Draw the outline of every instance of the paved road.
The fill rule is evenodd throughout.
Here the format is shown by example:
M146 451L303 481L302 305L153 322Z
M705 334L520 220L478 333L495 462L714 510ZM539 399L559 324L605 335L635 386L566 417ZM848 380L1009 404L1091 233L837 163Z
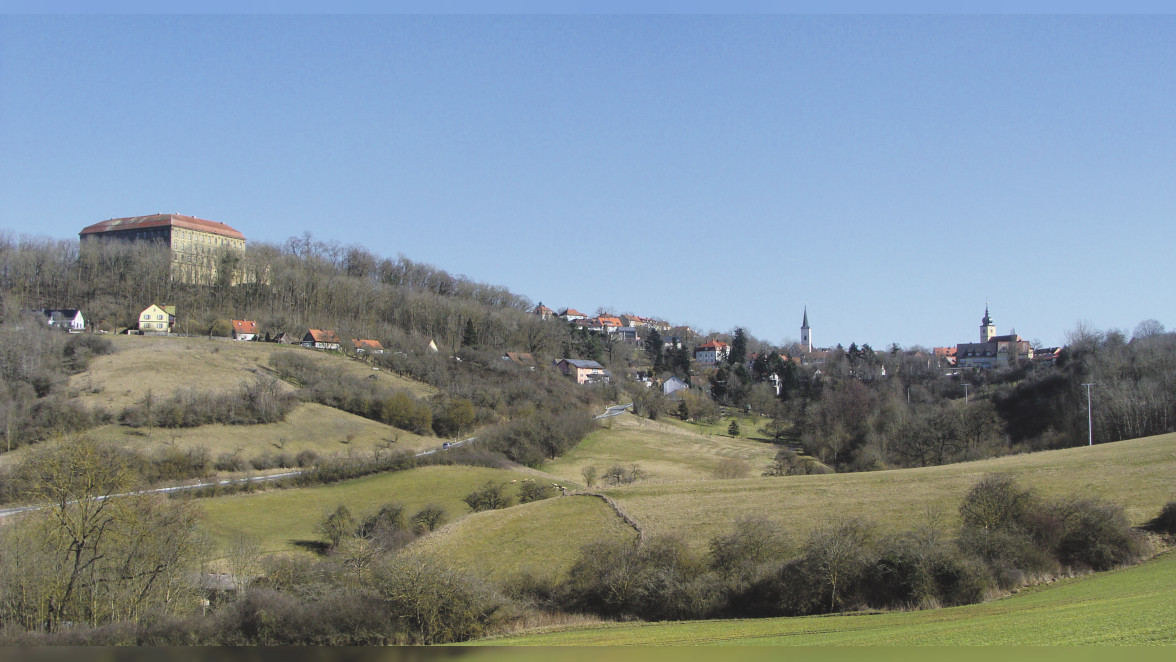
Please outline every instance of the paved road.
M634 406L632 402L628 404L609 406L604 413L595 417L597 420L607 418L615 417L623 413Z
M308 470L302 469L245 478L235 478L144 490L136 492L118 494L100 497L95 500L102 500L107 498L158 493L170 493L217 486L222 486L252 482L265 482L300 476ZM416 453L413 457L421 457L462 446L475 441L475 436L463 440L452 442L446 442L443 446ZM20 513L41 509L44 505L29 505L0 509L0 518Z

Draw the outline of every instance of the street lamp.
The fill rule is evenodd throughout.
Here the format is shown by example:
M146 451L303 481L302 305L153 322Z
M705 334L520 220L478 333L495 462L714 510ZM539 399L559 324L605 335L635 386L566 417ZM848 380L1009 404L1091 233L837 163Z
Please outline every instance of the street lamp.
M1082 385L1086 387L1088 399L1088 446L1093 446L1092 423L1091 394L1091 386L1096 385L1093 383L1083 383Z

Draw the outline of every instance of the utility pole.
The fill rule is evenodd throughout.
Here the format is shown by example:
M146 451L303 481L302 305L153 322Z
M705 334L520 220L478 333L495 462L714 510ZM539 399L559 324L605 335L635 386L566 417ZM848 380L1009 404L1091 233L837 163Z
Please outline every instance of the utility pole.
M965 392L965 404L968 404L968 389L970 385L971 384L965 383L963 385Z
M1093 446L1092 421L1091 396L1091 387L1096 384L1092 383L1083 383L1082 385L1086 387L1088 399L1088 446Z

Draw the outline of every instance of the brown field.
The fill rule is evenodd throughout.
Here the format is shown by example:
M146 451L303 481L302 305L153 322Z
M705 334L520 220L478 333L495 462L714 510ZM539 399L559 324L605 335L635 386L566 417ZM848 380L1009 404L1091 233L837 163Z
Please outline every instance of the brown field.
M224 338L111 335L117 351L113 354L96 358L88 370L71 378L69 386L77 392L86 407L99 407L116 414L126 407L141 402L149 390L153 397L168 397L179 389L210 390L234 389L262 375L273 375L267 364L272 352L301 352L317 361L330 361L359 376L374 376L377 382L391 387L407 389L418 396L430 396L436 391L430 386L381 371L375 371L366 363L337 354L272 343L239 342Z

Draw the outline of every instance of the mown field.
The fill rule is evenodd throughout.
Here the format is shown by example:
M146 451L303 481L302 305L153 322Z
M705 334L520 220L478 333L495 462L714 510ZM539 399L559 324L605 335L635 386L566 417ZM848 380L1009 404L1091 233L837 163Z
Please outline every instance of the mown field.
M325 515L343 504L358 518L374 512L383 504L393 502L404 504L410 514L430 503L439 504L448 512L447 521L454 522L471 513L470 509L461 499L488 481L503 483L537 478L536 474L528 470L509 470L461 466L430 466L405 471L375 475L330 485L239 494L203 499L197 502L204 510L206 527L216 542L222 543L235 534L245 533L259 542L263 552L297 552L306 550L304 543L323 539L314 529Z
M473 642L498 646L642 646L727 645L750 646L999 646L1176 645L1176 553L1169 553L1144 565L1037 586L992 602L935 610L788 618L596 625L549 631Z
M773 444L730 436L701 434L690 428L666 422L658 422L625 414L603 422L606 427L594 433L573 449L556 460L545 464L541 469L570 482L582 482L581 469L589 465L595 466L602 473L612 466L637 464L646 474L645 482L662 482L707 479L713 478L723 459L737 459L747 463L749 475L758 475L769 465L777 450Z

